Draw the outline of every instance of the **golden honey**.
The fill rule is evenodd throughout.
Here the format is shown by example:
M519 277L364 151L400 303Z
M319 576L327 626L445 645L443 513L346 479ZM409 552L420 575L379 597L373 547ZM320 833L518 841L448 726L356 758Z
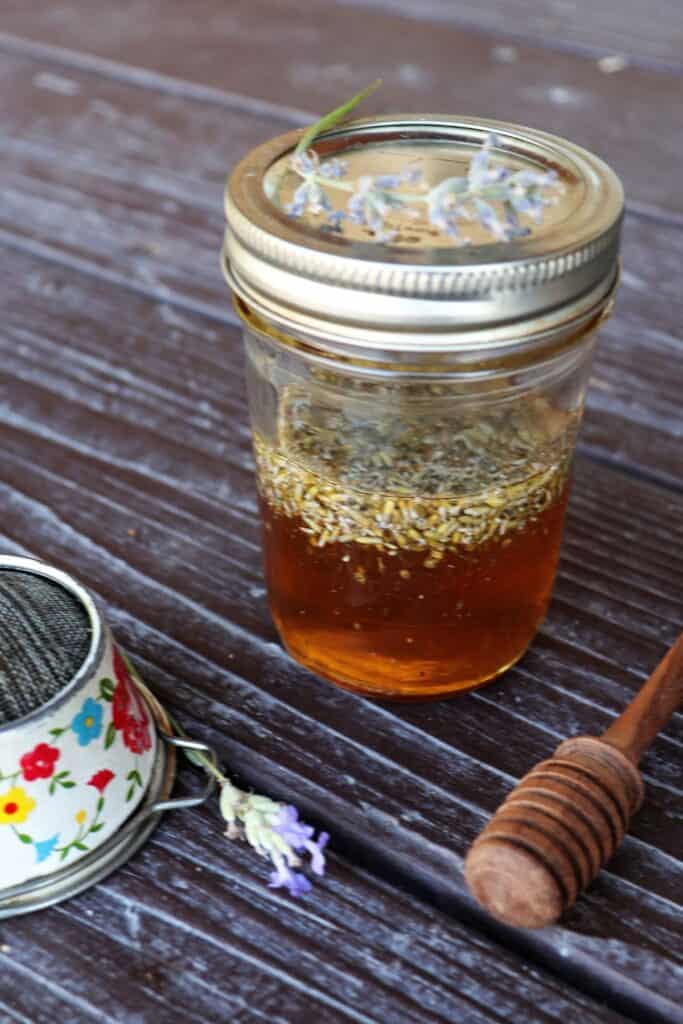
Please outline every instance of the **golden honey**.
M273 617L289 653L316 673L357 691L386 697L419 698L470 689L504 671L524 653L546 610L556 569L567 497L569 460L576 418L554 414L544 399L527 399L501 414L498 407L470 422L466 416L443 418L448 396L433 394L430 408L412 393L410 414L386 416L373 405L338 404L329 391L291 387L281 399L278 439L274 444L255 433L255 448L262 515L266 574Z
M390 557L354 542L312 546L300 520L277 511L262 500L265 565L272 613L286 648L299 662L324 677L356 691L389 698L419 698L468 690L501 673L521 656L532 639L547 609L556 568L567 495L566 488L534 521L506 540L489 540L473 551L448 555L435 567L427 568L422 554L406 550Z

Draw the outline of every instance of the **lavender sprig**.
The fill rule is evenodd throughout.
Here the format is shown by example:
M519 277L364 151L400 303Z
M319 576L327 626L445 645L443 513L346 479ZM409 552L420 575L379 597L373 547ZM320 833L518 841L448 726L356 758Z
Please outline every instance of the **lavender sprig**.
M232 840L243 839L262 857L270 860L272 867L268 883L270 888L285 887L294 898L303 895L311 890L311 880L300 870L305 864L304 857L308 855L310 869L315 876L323 877L326 865L324 851L330 836L325 832L320 832L316 840L314 829L299 820L297 808L280 803L265 796L241 790L228 779L206 754L196 750L185 750L186 757L216 779L220 787L219 807L226 824L226 836ZM185 735L177 723L173 722L174 729L181 736Z
M399 173L374 176L361 176L358 180L356 189L348 200L346 216L354 223L366 226L376 235L379 241L391 241L398 232L385 229L384 222L386 217L393 212L400 212L412 215L414 211L408 206L408 198L393 191L408 183L417 183L420 178L420 172L410 167ZM341 224L341 218L337 218L337 225Z
M410 166L395 174L363 175L355 181L345 180L348 164L335 158L322 163L310 145L331 119L336 123L341 110L349 111L347 104L323 118L304 134L288 165L302 179L285 211L294 217L323 215L327 226L339 232L345 220L366 227L380 242L390 242L398 232L387 220L399 216L417 218L424 207L428 222L460 245L466 245L471 241L461 230L463 223L476 222L499 241L506 242L531 234L531 227L521 224L520 215L538 224L542 223L544 208L557 202L563 188L555 171L543 172L528 169L515 171L492 159L492 151L500 145L497 136L492 132L471 160L466 175L451 177L421 192L407 192L404 186L421 183L420 171ZM345 209L336 208L328 194L330 190L349 193ZM353 105L360 99L354 96Z
M263 857L270 860L273 866L270 876L269 888L285 887L294 896L301 896L311 890L311 883L307 876L296 870L304 865L303 855L308 854L310 858L310 867L314 874L323 876L325 868L325 857L323 852L330 836L322 831L314 842L314 829L299 821L297 809L290 805L284 805L264 796L243 792L223 776L219 781L221 786L220 809L227 824L226 835L232 839L245 839L253 849Z

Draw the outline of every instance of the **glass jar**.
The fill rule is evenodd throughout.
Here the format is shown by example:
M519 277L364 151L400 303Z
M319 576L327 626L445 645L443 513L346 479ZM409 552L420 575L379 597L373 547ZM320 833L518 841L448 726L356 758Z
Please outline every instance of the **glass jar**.
M613 303L623 198L617 177L600 161L563 140L515 126L440 117L357 121L316 139L315 153L291 156L300 134L290 133L253 151L232 174L226 197L228 228L223 264L245 327L248 386L263 529L266 576L274 620L289 654L321 676L366 695L409 698L445 695L473 688L504 672L525 652L547 609L558 560L570 473L597 327Z

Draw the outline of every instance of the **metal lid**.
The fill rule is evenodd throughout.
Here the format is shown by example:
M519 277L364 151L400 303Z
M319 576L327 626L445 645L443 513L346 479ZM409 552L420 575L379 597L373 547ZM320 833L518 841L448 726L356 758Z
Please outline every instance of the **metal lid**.
M294 154L301 130L290 132L251 150L230 175L225 198L227 225L222 265L230 285L251 310L281 328L321 342L336 352L432 353L515 346L592 316L610 297L616 277L624 191L615 173L596 156L558 137L509 123L432 115L397 116L359 120L319 135L308 154Z

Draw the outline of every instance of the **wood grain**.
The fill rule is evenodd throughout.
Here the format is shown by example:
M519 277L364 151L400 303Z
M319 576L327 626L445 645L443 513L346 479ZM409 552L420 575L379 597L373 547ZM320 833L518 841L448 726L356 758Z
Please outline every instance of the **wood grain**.
M504 33L520 39L541 42L546 49L582 53L599 57L606 54L627 56L638 64L679 69L683 62L683 27L680 8L675 0L657 0L646 8L636 0L625 0L618 4L596 4L588 0L574 0L570 3L558 3L545 0L490 0L454 4L446 0L427 0L418 7L409 0L340 0L343 6L402 14L438 25L452 25L462 29L480 28L496 35Z
M622 752L636 765L661 729L669 720L674 712L683 711L683 632L628 707L610 727L602 739Z
M10 946L0 954L4 983L0 999L2 1018L45 1024L56 1019L78 1022L184 1021L229 1024L267 1020L279 1024L359 1022L363 1024L445 1024L455 1019L481 1024L534 1019L539 1024L558 1024L570 1018L591 1024L620 1024L625 1018L548 976L463 926L332 855L328 879L305 901L294 903L264 887L264 869L247 849L223 839L217 813L170 815L147 847L130 864L101 886L53 911L0 926L0 941ZM121 984L123 962L127 981Z
M463 33L482 29L496 36L508 36L537 42L549 51L560 50L598 55L619 54L656 67L681 66L683 47L680 7L675 0L655 0L646 7L636 0L596 5L588 0L573 0L563 3L538 0L461 0L456 5L448 0L424 0L418 5L406 0L340 0L335 6L348 8L357 29L371 11L383 12L390 33L393 15L402 14L439 32L452 25ZM20 0L4 0L3 18L7 31L47 38L68 45L78 42L85 51L107 46L149 66L150 54L141 48L155 36L181 43L187 32L204 33L206 42L227 44L234 36L266 42L269 34L288 29L280 38L291 44L292 40L319 40L325 28L314 6L293 4L272 6L266 18L260 3L232 2L229 9L213 0L194 0L192 18L171 0L121 0L105 19L100 17L82 18L93 9L80 0L52 5L45 0L35 0L29 7ZM201 68L201 54L187 54L185 60ZM135 19L137 34L130 24Z
M0 174L5 200L0 210L0 234L8 242L92 274L215 316L221 325L235 323L217 261L222 231L221 194L226 170L253 144L292 126L292 116L284 110L281 117L236 109L232 100L170 95L157 85L123 83L117 78L19 54L7 54L0 70L5 98L4 133L0 140ZM595 368L582 442L589 454L642 472L670 486L682 486L680 397L683 376L678 354L683 304L677 274L683 254L683 230L635 215L626 221L624 270L616 314L604 329ZM65 94L35 86L39 74L60 75L72 84L73 92Z
M5 259L0 403L3 530L13 543L73 569L105 599L120 637L143 663L156 690L194 731L211 741L248 782L297 801L334 833L338 845L378 871L389 872L458 914L466 904L459 867L464 850L515 780L570 733L599 731L622 706L673 637L680 608L680 559L671 554L671 538L682 535L681 498L580 460L557 593L550 615L530 653L503 681L454 703L395 708L365 702L318 682L283 656L267 613L256 541L256 517L238 338L207 317L13 250ZM680 923L681 861L680 782L676 767L683 739L680 718L665 731L643 762L650 797L617 858L561 928L544 933L528 953L554 969L567 966L618 1007L661 1003L660 1020L673 1012L683 976L674 955Z
M296 107L313 115L331 108L369 82L381 76L383 88L364 104L366 112L394 110L466 113L525 123L571 138L607 159L622 177L632 206L654 213L665 210L683 218L683 200L678 177L683 147L683 105L674 101L683 88L680 75L632 66L612 75L603 73L595 60L547 50L546 46L515 43L512 60L501 60L500 46L511 41L505 34L513 20L501 17L496 34L464 29L459 24L434 23L423 15L423 4L414 7L417 17L310 0L296 7L273 0L234 0L229 10L212 0L194 0L191 19L182 0L164 0L164 18L158 17L159 7L142 0L122 0L107 18L91 17L88 0L77 0L66 18L57 18L46 3L30 4L11 20L3 16L1 29L82 52L60 55L64 65L140 82L141 74L122 64L144 67L146 82L155 81L149 70L170 77L161 84L169 92L191 96L196 84L243 95L253 109L255 100ZM13 45L46 61L41 86L56 97L69 94L69 72L49 78L53 50L22 42ZM683 42L670 35L683 67ZM644 6L640 16L654 26L657 21ZM108 69L98 57L119 62Z
M617 21L602 5L569 30L567 10L514 0L505 14L494 0L472 10L484 32L441 21L438 0L425 5L422 22L367 1L363 9L308 0L305 10L267 0L218 5L214 0L122 0L100 17L82 0L56 5L9 2L3 6L2 30L34 36L34 42L0 37L0 259L0 503L2 548L36 554L73 570L105 600L112 623L158 694L191 731L213 743L242 781L299 803L311 820L333 832L334 855L329 878L311 900L294 906L261 888L262 868L246 850L220 843L215 810L168 817L151 845L112 881L62 908L0 928L4 1012L9 1020L173 1020L189 998L187 1019L304 1021L621 1020L682 1021L680 935L683 882L680 763L683 716L675 716L641 764L649 796L618 856L563 923L536 936L497 929L476 910L463 889L460 858L514 781L568 735L606 729L680 630L683 521L680 400L680 275L683 217L679 172L683 148L676 35L663 0L659 14L622 5L618 29L633 66L606 75L593 59L556 51L557 38L523 44L517 21L562 27L568 51L600 46ZM276 642L263 590L239 335L217 267L222 183L228 167L254 143L301 123L380 72L387 82L376 108L468 110L533 123L568 135L605 155L623 175L630 196L618 313L605 330L591 391L555 599L533 647L506 679L454 703L386 708L334 690L291 663ZM131 964L129 987L121 991L121 960Z

